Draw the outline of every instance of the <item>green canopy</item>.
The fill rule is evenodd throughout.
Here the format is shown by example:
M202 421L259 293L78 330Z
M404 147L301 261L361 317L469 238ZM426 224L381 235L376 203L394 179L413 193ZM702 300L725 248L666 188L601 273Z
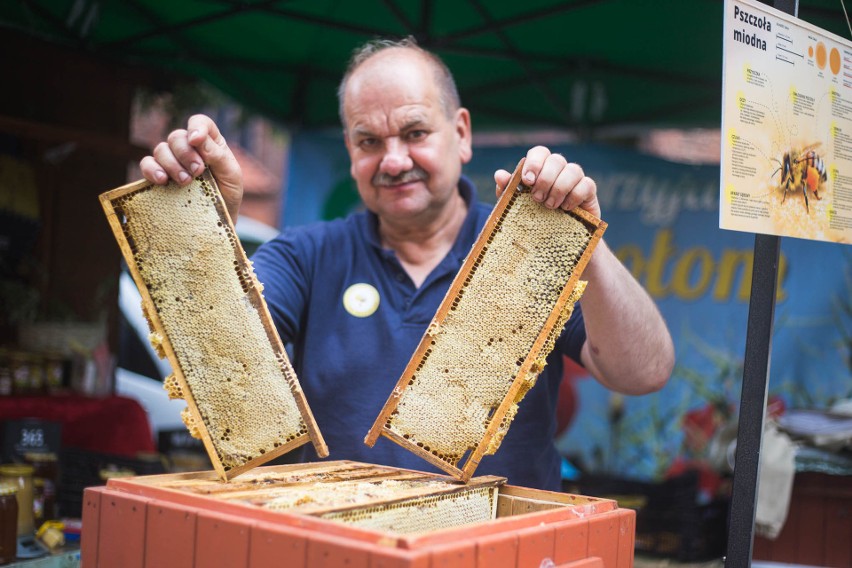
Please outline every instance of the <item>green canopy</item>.
M494 0L309 0L12 0L0 3L0 26L19 30L125 64L140 65L171 74L203 79L252 109L293 127L320 127L337 125L336 85L353 47L376 36L416 36L422 45L441 54L456 76L463 102L472 112L476 127L595 127L628 125L716 126L720 116L723 1L717 0ZM843 37L850 37L840 0L800 0L799 17Z

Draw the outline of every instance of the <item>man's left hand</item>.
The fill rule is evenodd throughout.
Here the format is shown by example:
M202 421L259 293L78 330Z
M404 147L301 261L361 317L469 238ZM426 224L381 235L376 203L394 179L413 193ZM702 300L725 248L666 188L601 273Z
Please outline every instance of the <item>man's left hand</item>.
M597 188L594 180L586 176L578 164L570 162L561 154L553 153L545 146L536 146L528 151L522 170L522 182L530 188L533 199L542 203L549 208L561 208L567 210L580 207L596 217L601 218L600 205L597 198ZM499 170L495 172L498 199L512 175L506 170Z

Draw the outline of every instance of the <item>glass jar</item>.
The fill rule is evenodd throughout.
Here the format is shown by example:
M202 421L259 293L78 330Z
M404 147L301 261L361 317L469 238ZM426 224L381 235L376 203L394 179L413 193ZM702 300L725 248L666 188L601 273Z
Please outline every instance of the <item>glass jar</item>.
M15 561L17 552L17 522L18 514L17 491L17 486L9 483L0 483L0 565L11 563Z
M6 464L0 466L0 483L8 483L17 487L17 501L18 505L17 524L17 536L31 536L34 532L33 505L33 466L26 464Z
M48 352L43 355L44 382L45 388L48 394L58 394L64 392L67 381L65 374L65 359L61 353L53 352Z
M6 350L0 347L0 396L8 396L13 394L13 380L11 362L10 356Z
M10 354L10 363L13 385L13 391L15 395L28 396L36 396L44 394L44 371L42 358L39 354L26 351L12 351Z
M57 457L55 453L33 452L24 454L24 461L33 466L33 485L34 489L33 496L34 505L33 506L35 527L40 527L44 521L55 519L56 515L55 507L59 474Z

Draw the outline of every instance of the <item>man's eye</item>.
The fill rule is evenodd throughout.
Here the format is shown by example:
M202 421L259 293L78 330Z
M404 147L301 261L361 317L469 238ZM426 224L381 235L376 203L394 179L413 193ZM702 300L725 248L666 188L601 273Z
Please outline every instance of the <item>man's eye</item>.
M428 132L424 130L413 130L406 134L409 140L420 140L425 138L428 134Z
M358 145L363 149L370 149L375 148L378 144L378 140L375 138L364 138L358 141Z

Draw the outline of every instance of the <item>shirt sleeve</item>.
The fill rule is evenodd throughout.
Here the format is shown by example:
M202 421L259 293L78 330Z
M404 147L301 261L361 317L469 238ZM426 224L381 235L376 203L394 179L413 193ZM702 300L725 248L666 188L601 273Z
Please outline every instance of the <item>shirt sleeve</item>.
M263 286L263 295L275 325L284 343L291 342L299 335L309 296L311 246L305 239L299 239L296 231L285 232L258 248L252 258L256 276Z
M572 359L573 361L582 366L580 355L582 347L586 340L586 334L584 320L582 310L580 304L576 303L572 314L556 342L555 349Z

